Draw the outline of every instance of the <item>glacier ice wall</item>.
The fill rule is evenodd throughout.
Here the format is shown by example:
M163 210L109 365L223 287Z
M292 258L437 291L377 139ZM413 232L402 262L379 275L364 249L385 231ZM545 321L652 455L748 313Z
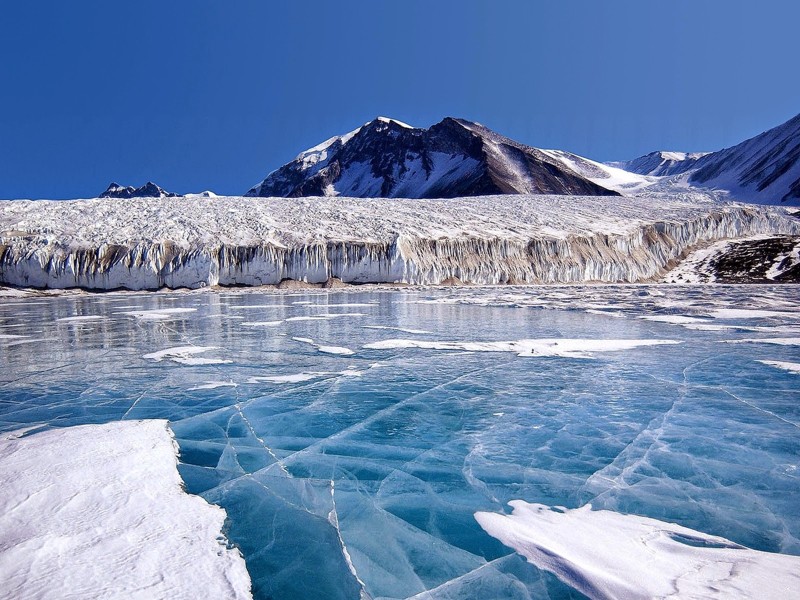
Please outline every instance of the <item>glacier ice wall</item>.
M8 201L0 209L0 283L26 287L108 289L196 288L211 285L272 285L288 279L320 284L333 277L349 283L385 283L438 284L450 278L481 284L522 283L631 282L649 280L662 274L669 263L693 247L716 240L761 234L800 234L800 224L781 209L712 201L705 196L688 193L679 198L613 198L533 196L500 196L445 200L397 200L334 198L268 199L220 198L47 201Z

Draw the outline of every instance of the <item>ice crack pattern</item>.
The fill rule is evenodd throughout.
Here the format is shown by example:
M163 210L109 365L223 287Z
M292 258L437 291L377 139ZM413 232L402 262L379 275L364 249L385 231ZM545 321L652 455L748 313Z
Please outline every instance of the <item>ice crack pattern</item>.
M227 510L226 535L244 554L257 598L575 598L580 592L483 531L474 513L508 515L510 501L578 509L585 506L672 523L761 551L800 555L800 435L800 394L797 378L800 293L790 287L611 285L285 293L254 291L74 294L52 297L0 298L0 429L47 428L138 419L168 419L180 446L180 471L188 490Z

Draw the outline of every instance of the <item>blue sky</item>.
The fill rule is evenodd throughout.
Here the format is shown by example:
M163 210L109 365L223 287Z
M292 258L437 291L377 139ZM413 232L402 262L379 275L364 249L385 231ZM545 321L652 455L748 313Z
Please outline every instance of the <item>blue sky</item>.
M383 114L426 128L448 114L478 121L503 134L533 146L562 148L599 160L629 159L655 149L712 150L734 144L800 113L800 79L797 75L797 25L800 21L800 3L792 1L685 0L443 1L271 1L137 0L133 2L7 0L0 23L0 198L67 198L96 196L112 180L131 186L153 180L169 190L240 194L305 148Z

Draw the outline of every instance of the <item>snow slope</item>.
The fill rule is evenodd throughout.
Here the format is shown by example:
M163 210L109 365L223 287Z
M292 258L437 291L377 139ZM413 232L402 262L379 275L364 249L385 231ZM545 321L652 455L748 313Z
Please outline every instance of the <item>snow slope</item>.
M785 123L732 147L708 155L699 160L689 180L694 185L727 190L734 199L769 204L785 203L796 204L800 203L800 114Z
M669 176L661 185L686 185L717 190L725 194L731 199L762 204L800 204L800 114L786 122L732 147L710 153L654 152L633 160L608 163L611 167L618 167L640 175Z
M795 597L800 589L800 557L752 550L720 537L708 535L674 524L634 515L625 515L609 511L592 511L589 505L573 510L550 507L512 500L513 513L509 515L480 512L475 517L484 530L521 554L538 567L549 571L592 599L642 599L674 597L684 599L715 598L753 598L782 600Z
M0 203L0 283L32 287L108 289L122 288L135 289L276 284L286 279L320 283L334 277L350 283L392 283L437 284L450 278L482 284L591 281L626 282L647 280L663 273L668 264L696 245L727 238L767 233L797 234L800 224L780 209L714 202L705 195L685 193L651 198L544 196L501 196L439 200L406 200L341 198L245 199L238 197L163 199L48 201L11 201Z
M177 470L176 446L164 420L118 422L50 430L23 437L21 431L0 436L0 471L3 483L0 506L0 596L17 600L48 598L118 598L148 600L154 598L188 599L250 598L250 579L240 552L228 548L221 533L226 511L185 493Z
M601 163L561 150L542 150L542 152L563 164L568 168L580 174L591 181L606 188L628 195L638 192L659 182L660 178L640 174L611 165Z

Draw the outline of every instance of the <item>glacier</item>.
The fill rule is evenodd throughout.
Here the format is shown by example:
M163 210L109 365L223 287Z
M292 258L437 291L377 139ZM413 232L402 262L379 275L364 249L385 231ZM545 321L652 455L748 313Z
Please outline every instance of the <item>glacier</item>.
M609 582L617 565L643 565L641 551L658 563L691 566L705 560L707 573L725 584L726 565L735 564L742 586L768 568L763 597L797 590L794 565L800 555L800 390L797 370L800 341L800 293L796 286L630 284L281 290L239 288L91 294L81 291L0 289L0 436L33 426L44 431L20 439L34 445L38 435L65 432L79 445L93 439L90 427L167 420L180 450L178 469L187 491L225 510L224 536L243 554L256 599L276 598L567 599L604 589L665 590L677 572L666 569L644 582ZM517 520L524 506L544 506L554 525L551 538L567 543L573 555L553 553L550 566L529 559L537 547L554 550ZM121 437L104 436L106 446L135 464L126 473L146 473L150 464L175 469L175 456L141 444L129 455ZM627 548L627 552L593 552L583 543L606 531L608 548ZM218 532L221 512L196 518L198 527ZM562 569L564 558L579 560L573 575L592 573L578 582ZM10 539L16 525L0 519L0 540ZM1 455L0 479L13 481L7 456ZM502 525L487 533L485 514ZM670 538L639 539L650 531Z
M286 280L318 284L326 282L432 284L453 281L479 284L609 282L643 282L661 276L690 250L718 240L764 234L797 235L800 223L780 208L718 202L711 193L676 192L638 197L496 196L435 200L324 198L139 198L127 200L9 201L0 204L0 283L22 287L149 290L184 287L277 285Z

